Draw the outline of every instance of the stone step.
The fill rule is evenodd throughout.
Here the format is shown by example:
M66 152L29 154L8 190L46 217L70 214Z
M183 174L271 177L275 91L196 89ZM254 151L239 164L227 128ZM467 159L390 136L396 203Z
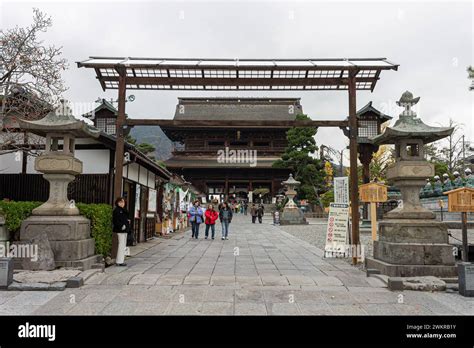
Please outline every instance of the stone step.
M441 278L448 277L457 277L457 268L455 265L451 266L441 265L411 265L393 264L367 257L365 260L367 268L374 268L379 269L382 274L392 277L403 277L426 276L433 276Z
M78 268L83 270L87 270L92 268L92 265L99 263L102 259L102 255L94 255L83 259L71 261L56 261L56 267L67 267Z

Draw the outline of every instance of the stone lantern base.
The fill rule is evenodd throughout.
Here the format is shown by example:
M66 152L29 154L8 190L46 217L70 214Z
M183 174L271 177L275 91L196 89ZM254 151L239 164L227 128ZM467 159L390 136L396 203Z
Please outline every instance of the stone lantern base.
M303 212L296 206L294 207L284 207L283 211L280 218L280 225L299 225L308 224L308 223L305 218Z
M374 241L374 258L366 258L366 268L374 268L380 270L382 274L397 277L430 276L443 277L453 277L457 276L457 269L453 250L453 246L448 244L448 231L445 224L436 220L404 219L388 219L380 222L379 227L379 236L378 241Z
M16 259L15 264L16 268L35 270L50 270L56 267L68 267L81 268L84 270L89 269L95 264L101 262L101 256L95 254L95 240L91 238L90 225L90 220L82 216L38 216L32 215L23 221L20 232L20 242L18 243L23 245L28 244L37 247L38 258L35 262L30 259Z

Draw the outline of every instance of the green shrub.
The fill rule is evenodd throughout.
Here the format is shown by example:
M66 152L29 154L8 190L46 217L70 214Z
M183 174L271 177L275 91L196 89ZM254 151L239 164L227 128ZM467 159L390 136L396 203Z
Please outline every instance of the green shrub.
M330 190L321 195L321 201L324 207L329 207L330 203L334 202L334 191L332 190Z
M6 226L12 234L19 232L21 225L22 221L30 215L32 210L42 204L41 202L19 201L0 201L0 208L3 212L5 219Z
M100 254L104 256L110 255L112 244L112 206L105 204L89 204L77 203L77 206L81 214L91 220L91 228L92 236L95 240L96 253ZM42 202L14 201L0 201L0 209L5 217L7 229L13 234L18 233L20 229L22 221L31 215L32 210L42 204Z
M107 204L90 204L76 203L77 206L81 214L91 220L91 226L92 236L95 240L96 253L103 255L105 257L111 254L112 242L112 207Z

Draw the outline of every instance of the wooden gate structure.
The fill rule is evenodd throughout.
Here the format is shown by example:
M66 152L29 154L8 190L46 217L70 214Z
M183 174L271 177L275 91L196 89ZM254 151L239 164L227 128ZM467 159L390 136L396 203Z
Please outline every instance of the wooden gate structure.
M385 58L283 59L215 59L169 58L105 57L92 57L77 63L78 67L93 68L103 90L112 89L118 90L118 112L116 134L117 138L115 156L116 169L123 167L124 153L124 128L139 125L202 127L214 127L222 125L251 128L282 127L339 127L350 140L350 176L351 190L350 194L352 219L351 236L351 244L359 245L359 211L357 162L358 154L357 144L358 130L358 123L356 115L356 90L374 90L382 70L397 70L399 65L390 62ZM250 90L285 91L290 90L319 91L323 90L348 91L349 117L344 116L341 120L281 121L249 121L245 122L228 120L210 121L193 121L191 125L186 121L150 118L142 119L125 119L126 90L180 90L229 91ZM122 170L116 170L114 190L114 198L122 195ZM353 264L357 263L357 257L353 257Z

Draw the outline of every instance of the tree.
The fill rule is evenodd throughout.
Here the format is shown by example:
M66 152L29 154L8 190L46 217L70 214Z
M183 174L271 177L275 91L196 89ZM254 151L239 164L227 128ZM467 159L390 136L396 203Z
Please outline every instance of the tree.
M67 61L61 57L61 47L47 46L39 39L39 34L46 32L52 24L51 18L37 9L33 9L33 21L30 26L23 28L17 26L13 28L0 30L0 96L1 100L0 109L0 123L1 137L0 154L16 151L21 151L25 155L36 155L31 150L34 144L41 144L43 139L24 132L18 132L16 118L32 120L40 119L59 105L62 94L66 89L60 74L67 68Z
M463 125L454 121L450 117L448 127L454 128L452 134L446 138L438 141L430 145L425 146L425 150L428 150L428 156L430 160L435 163L438 162L446 164L448 173L451 173L456 170L460 170L463 165L463 158L466 152L470 152L468 147L464 149L464 142L462 133Z
M13 112L23 118L30 119L41 118L45 112L50 111L52 105L58 105L62 94L66 89L61 74L67 67L67 60L61 57L62 47L46 46L38 37L40 33L45 32L52 26L52 19L35 7L33 11L33 22L29 27L21 28L17 26L11 29L0 30L0 87L3 94L0 115L0 124L4 127L3 122L8 117L8 113Z
M298 198L308 200L311 204L319 203L319 192L323 190L324 186L324 176L323 166L320 160L313 157L314 153L318 150L314 137L317 129L308 127L293 127L287 131L287 138L288 144L282 156L282 159L275 162L273 166L277 168L286 168L291 169L294 175L295 179L302 182L298 189ZM307 115L300 114L296 116L296 120L311 120Z
M370 176L370 180L372 181L376 180L382 182L386 182L387 180L386 176L388 167L393 164L394 160L392 149L387 145L381 145L376 153L373 154L372 160L369 166Z
M152 154L155 152L156 148L152 145L148 143L141 143L136 146L138 150L142 152L148 157L152 159L154 159L154 155Z

